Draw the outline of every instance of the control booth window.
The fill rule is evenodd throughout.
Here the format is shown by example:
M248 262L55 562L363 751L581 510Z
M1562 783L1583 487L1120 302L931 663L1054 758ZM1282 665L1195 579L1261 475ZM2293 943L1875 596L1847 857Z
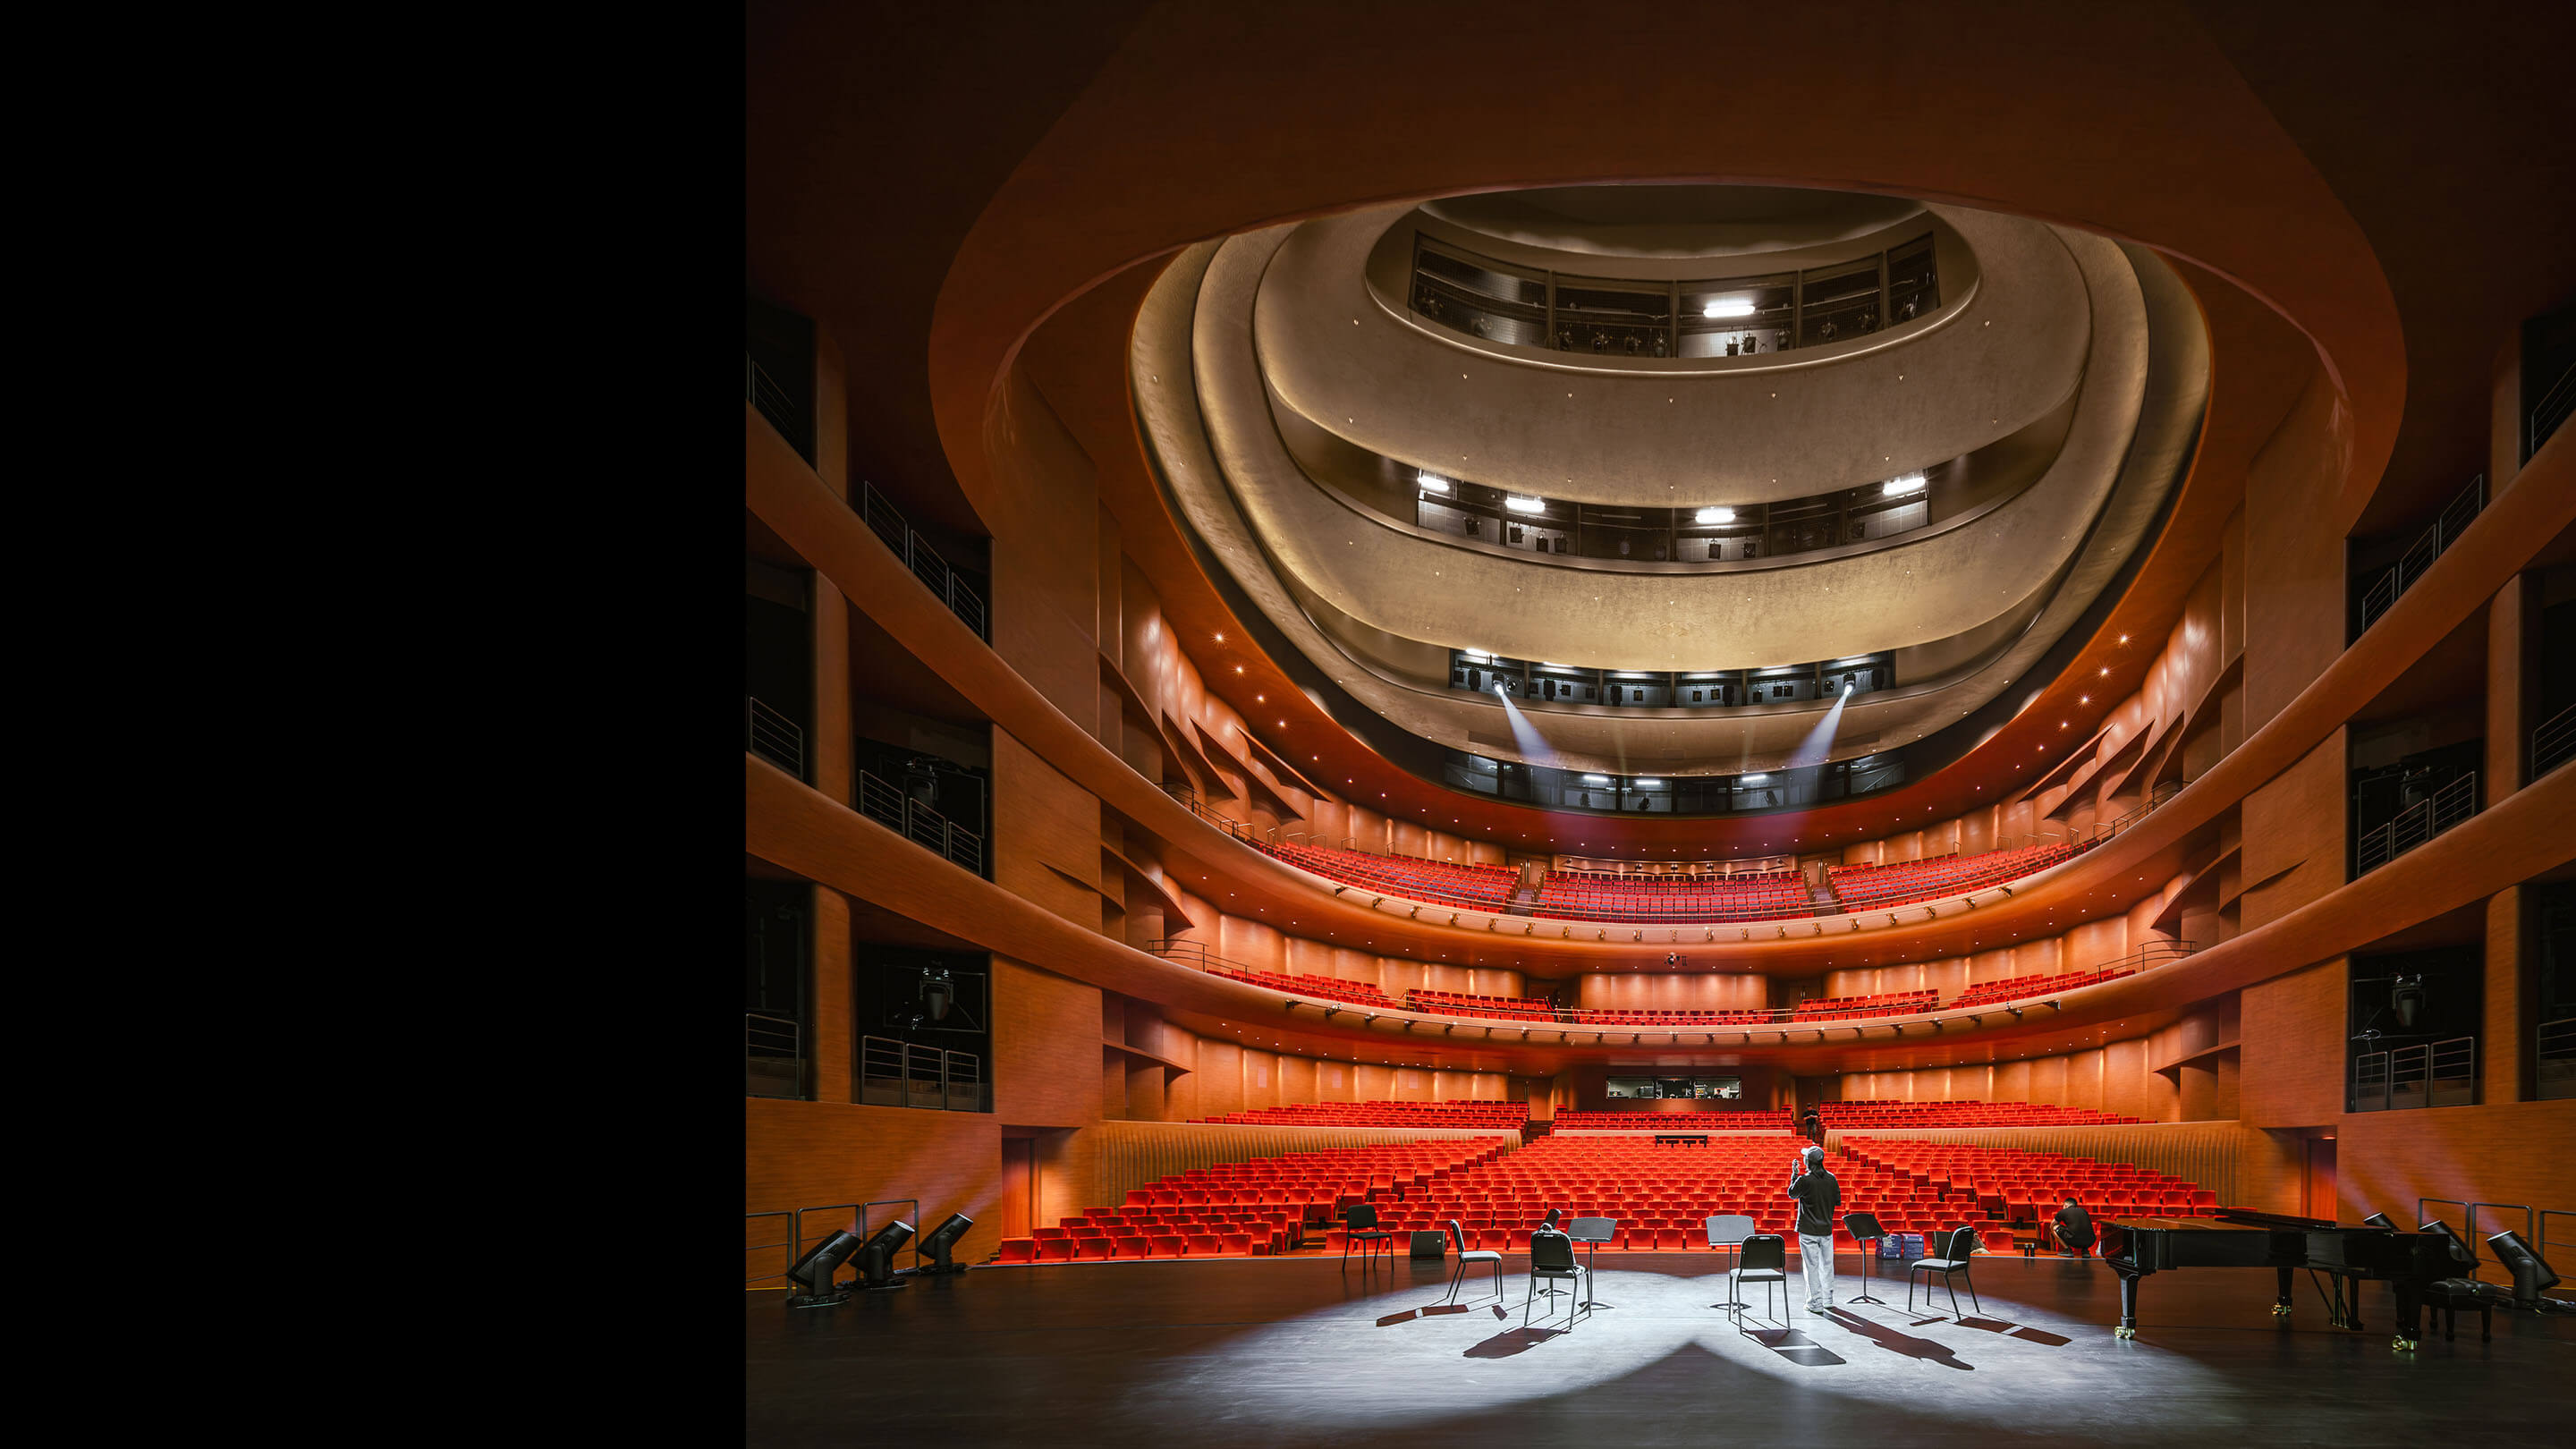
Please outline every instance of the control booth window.
M1657 1100L1678 1099L1734 1102L1742 1099L1741 1078L1730 1076L1660 1077L1646 1076L1612 1076L1607 1079L1607 1095L1613 1100Z

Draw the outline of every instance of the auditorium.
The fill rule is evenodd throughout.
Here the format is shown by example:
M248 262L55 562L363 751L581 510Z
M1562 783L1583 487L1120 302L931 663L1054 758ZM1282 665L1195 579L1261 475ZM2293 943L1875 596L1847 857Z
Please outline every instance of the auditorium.
M749 3L744 50L745 1443L1429 1445L1664 1442L2565 1445L2575 1431L2576 1043L2576 291L2576 32L2563 5L2173 0L2087 6L1130 0Z

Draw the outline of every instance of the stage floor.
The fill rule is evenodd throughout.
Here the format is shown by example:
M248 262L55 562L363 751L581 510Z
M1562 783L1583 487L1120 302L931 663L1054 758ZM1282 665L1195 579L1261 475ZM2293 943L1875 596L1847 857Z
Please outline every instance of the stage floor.
M1793 1267L1786 1321L1766 1321L1758 1284L1741 1332L1719 1307L1729 1296L1723 1261L1700 1253L1602 1258L1593 1312L1542 1326L1543 1298L1522 1328L1526 1257L1506 1260L1506 1313L1497 1314L1488 1271L1472 1270L1458 1309L1440 1311L1449 1265L1299 1259L1119 1262L981 1269L824 1309L788 1310L779 1291L746 1294L746 1443L758 1446L874 1442L934 1446L1342 1445L1633 1448L1743 1438L1795 1445L1994 1445L2002 1441L2226 1446L2565 1445L2576 1419L2576 1320L2498 1313L2492 1343L2479 1343L2473 1314L2447 1344L2433 1321L2415 1354L2392 1353L2393 1302L2385 1284L2364 1289L2365 1332L2328 1330L2325 1307L2300 1274L2296 1312L2286 1324L2272 1316L2273 1274L2255 1269L2158 1273L2141 1284L2139 1338L2116 1341L2117 1280L2098 1260L1978 1258L1973 1275L1981 1304L1906 1312L1904 1278L1872 1284L1883 1305L1860 1303L1859 1258L1842 1257L1834 1315L1805 1315Z

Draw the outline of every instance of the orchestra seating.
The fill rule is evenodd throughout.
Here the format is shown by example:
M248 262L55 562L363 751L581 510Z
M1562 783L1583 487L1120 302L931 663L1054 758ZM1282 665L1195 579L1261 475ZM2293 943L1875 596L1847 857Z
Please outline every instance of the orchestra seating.
M1526 1102L1460 1101L1437 1103L1374 1101L1351 1103L1309 1103L1259 1109L1194 1120L1235 1124L1471 1128L1517 1131L1529 1116Z
M1412 1009L1423 1012L1493 1019L1555 1022L1556 1015L1552 1001L1542 998L1481 996L1416 988L1408 991L1405 1004Z
M1669 1010L1605 1010L1583 1009L1566 1014L1575 1023L1588 1025L1639 1026L1679 1026L1688 1027L1768 1024L1776 1018L1769 1009L1742 1011Z
M1814 998L1801 1003L1790 1013L1790 1020L1800 1022L1839 1020L1919 1014L1933 1010L1938 1004L1938 991L1920 990L1903 993L1888 993L1859 997Z
M1240 968L1211 962L1205 968L1212 974L1300 996L1333 1000L1396 1010L1399 1005L1375 984L1302 974L1294 975Z
M1704 1108L1680 1112L1559 1110L1553 1118L1553 1130L1750 1131L1792 1131L1792 1113L1786 1110L1757 1110Z
M1759 1232L1788 1235L1794 1252L1794 1206L1785 1193L1804 1143L1786 1136L1713 1137L1707 1144L1656 1144L1644 1137L1548 1136L1462 1171L1441 1176L1396 1202L1378 1201L1381 1226L1401 1231L1437 1229L1456 1218L1474 1248L1526 1252L1531 1229L1554 1207L1568 1215L1612 1217L1619 1226L1603 1250L1709 1251L1704 1220L1716 1214L1742 1214L1754 1218ZM1989 1229L1970 1187L1949 1195L1905 1172L1841 1156L1827 1162L1842 1187L1842 1211L1872 1211L1891 1232L1923 1233L1965 1225ZM1994 1224L1995 1241L2008 1246L2010 1230ZM1339 1249L1338 1233L1327 1234L1327 1251ZM1854 1245L1838 1228L1837 1243L1848 1251Z
M1913 1102L1886 1100L1822 1102L1817 1109L1821 1125L1828 1129L1951 1128L2006 1126L2051 1126L2138 1123L2145 1119L2078 1108L2020 1102L1989 1102L1966 1100Z
M1498 1156L1518 1144L1517 1135L1433 1140L1298 1153L1186 1170L1129 1192L1122 1207L1092 1207L1051 1227L1037 1227L1030 1238L1005 1238L997 1260L1001 1263L1276 1254L1306 1245L1305 1227L1333 1222L1350 1203L1391 1199L1399 1183L1410 1191Z
M2087 846L2070 840L1972 855L1958 855L1880 865L1828 866L1828 877L1834 894L1848 912L1956 895L2016 880L2070 859Z
M2135 974L2134 968L2124 966L2087 972L2039 977L2025 977L1974 984L1947 1004L1954 1007L1982 1005L2076 989Z
M2024 1224L2044 1224L2071 1194L2092 1215L2216 1216L2220 1208L2216 1194L2191 1182L2152 1169L2056 1154L1995 1147L1862 1137L1841 1138L1842 1154L1875 1170L1895 1174L1922 1190L1937 1190L1953 1201L1972 1204L1985 1219Z
M1498 866L1464 865L1320 846L1251 841L1256 847L1281 860L1330 879L1405 898L1494 911L1502 910L1519 880L1518 871Z
M1793 872L1716 878L1696 884L1677 881L1632 881L1609 877L1549 872L1532 913L1541 917L1577 920L1715 922L1767 920L1812 916L1813 910L1805 880Z

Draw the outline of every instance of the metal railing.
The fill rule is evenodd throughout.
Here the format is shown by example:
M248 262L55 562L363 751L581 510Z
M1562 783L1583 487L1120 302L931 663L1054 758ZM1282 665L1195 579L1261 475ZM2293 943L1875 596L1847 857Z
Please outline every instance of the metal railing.
M747 352L746 357L746 400L772 424L782 438L794 443L802 437L802 421L792 397Z
M748 1253L775 1248L785 1250L787 1255L777 1272L748 1274L745 1286L773 1279L785 1280L787 1269L793 1266L802 1253L793 1231L796 1214L783 1210L746 1213L747 1237L749 1223L772 1218L788 1218L791 1228L791 1236L775 1242L747 1243L744 1250Z
M2527 437L2522 457L2526 460L2537 453L2576 407L2576 366L2571 366L2550 385L2529 412L2526 423Z
M1245 843L1258 848L1263 830L1251 823L1220 814L1202 801L1195 790L1186 785L1159 781L1159 788L1189 810L1194 816Z
M969 871L983 873L983 836L954 822L869 771L859 773L853 804L862 814Z
M930 544L911 528L904 516L871 485L863 481L853 506L870 528L904 564L911 573L979 636L989 642L988 615L984 600Z
M2445 507L2435 521L2368 590L2362 603L2362 627L2365 631L2409 588L2479 515L2485 501L2484 477L2479 475Z
M2364 874L2422 844L2473 815L2477 809L2477 772L2469 772L2403 811L2393 819L2365 834L2356 845L2355 875Z
M912 1044L894 1039L865 1035L858 1042L859 1101L863 1104L974 1112L991 1111L989 1084L982 1078L980 1057L976 1054Z
M2548 1216L2571 1216L2556 1209L2537 1213L2529 1205L2493 1202L2468 1202L2446 1199L2418 1198L2416 1222L2420 1225L2449 1220L2445 1215L2427 1212L2430 1207L2457 1207L2463 1210L2458 1232L2464 1244L2474 1254L2485 1240L2485 1231L2478 1225L2481 1210L2498 1210L2521 1213L2524 1220L2520 1233L2526 1243L2533 1243L2535 1225L2545 1235ZM2496 1263L2491 1254L2479 1254L2475 1276L2500 1265Z
M2537 727L2531 738L2531 773L2534 779L2576 756L2576 705L2571 705Z
M798 1099L804 1097L801 1022L794 1018L759 1012L746 1012L746 1095Z
M2473 1035L2361 1054L2353 1059L2351 1112L2474 1105L2477 1094L2477 1040Z
M2576 1016L2540 1023L2536 1031L2535 1050L2536 1095L2541 1099L2560 1099L2576 1097Z
M796 721L754 697L746 696L746 748L799 778L804 779L804 731Z
M746 1213L746 1223L773 1218L788 1219L790 1234L777 1242L745 1244L746 1253L775 1248L786 1250L784 1264L778 1272L747 1275L746 1285L777 1279L785 1282L787 1270L803 1257L808 1236L802 1227L805 1215L855 1210L855 1216L845 1223L819 1228L811 1238L818 1243L835 1231L846 1229L864 1241L873 1234L872 1208L878 1206L910 1206L909 1215L895 1215L897 1219L912 1223L916 1230L908 1244L916 1268L929 1261L920 1244L928 1232L921 1220L920 1201L914 1198L804 1206L793 1210L773 1210Z

